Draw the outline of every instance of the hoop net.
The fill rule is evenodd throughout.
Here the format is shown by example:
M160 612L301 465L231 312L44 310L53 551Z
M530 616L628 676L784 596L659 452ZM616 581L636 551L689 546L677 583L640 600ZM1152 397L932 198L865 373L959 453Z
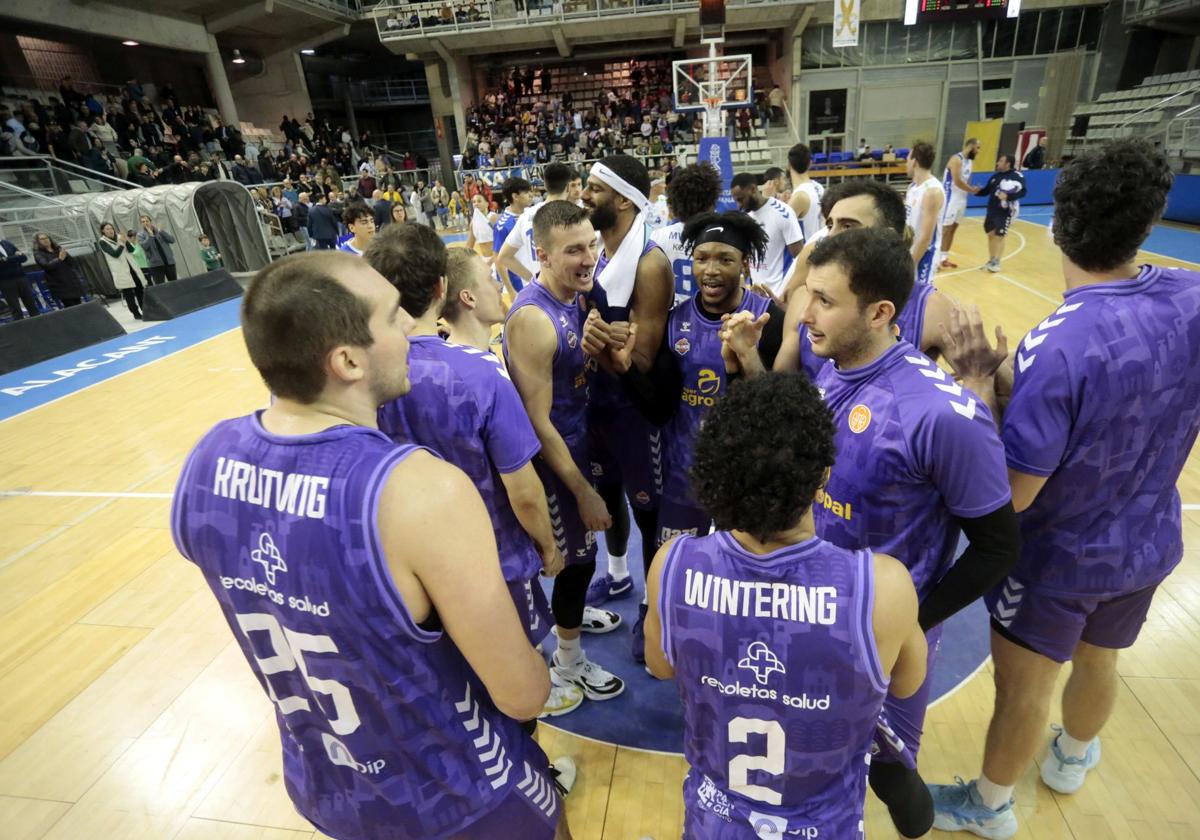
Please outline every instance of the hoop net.
M753 103L752 58L747 54L679 60L673 62L674 105L676 111L702 111L705 116L705 136L721 135L723 128L722 109L749 106Z

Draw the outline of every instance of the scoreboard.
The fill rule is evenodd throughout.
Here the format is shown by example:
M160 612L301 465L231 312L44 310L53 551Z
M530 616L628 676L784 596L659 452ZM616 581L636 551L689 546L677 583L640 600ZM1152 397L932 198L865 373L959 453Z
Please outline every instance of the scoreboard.
M906 0L904 20L904 24L927 23L939 21L961 21L985 19L1014 18L1018 16L1021 0Z

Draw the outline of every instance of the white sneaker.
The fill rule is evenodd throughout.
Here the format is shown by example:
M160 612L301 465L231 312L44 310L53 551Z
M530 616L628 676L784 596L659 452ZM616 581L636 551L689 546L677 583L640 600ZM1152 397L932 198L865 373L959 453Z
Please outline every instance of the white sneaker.
M552 657L550 670L552 682L560 686L576 686L588 700L599 701L611 699L623 693L625 686L622 680L591 661L584 655L571 667L559 665L559 659L557 651Z
M581 630L586 633L601 634L610 632L620 626L622 619L618 613L594 607L585 607L581 626Z
M1063 754L1058 745L1058 739L1064 730L1060 727L1052 726L1056 733L1051 739L1047 756L1040 765L1040 774L1044 783L1054 791L1064 794L1073 794L1081 788L1088 772L1099 763L1101 756L1101 748L1098 736L1092 739L1083 758L1070 757Z
M582 704L584 697L583 692L574 685L552 685L551 691L542 711L538 716L539 719L564 715L576 709Z
M1001 265L999 260L989 260L984 267L987 271L994 273L998 273L1001 269Z
M567 756L563 756L550 763L550 774L553 778L555 786L560 796L567 796L573 788L576 780L578 770L575 761Z

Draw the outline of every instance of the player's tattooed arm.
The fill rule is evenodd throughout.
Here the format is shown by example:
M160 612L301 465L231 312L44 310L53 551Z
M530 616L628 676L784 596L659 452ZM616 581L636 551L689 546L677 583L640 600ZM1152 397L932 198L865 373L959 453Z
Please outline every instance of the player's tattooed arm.
M632 303L630 320L638 325L638 335L631 352L632 362L643 372L650 370L663 338L669 312L674 302L674 276L669 260L661 250L654 249L642 257L639 262Z

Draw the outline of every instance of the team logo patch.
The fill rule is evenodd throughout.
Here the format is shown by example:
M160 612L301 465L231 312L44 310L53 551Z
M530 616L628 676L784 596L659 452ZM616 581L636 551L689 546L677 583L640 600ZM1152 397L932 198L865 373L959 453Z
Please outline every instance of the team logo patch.
M745 655L738 663L738 667L752 671L757 681L762 685L766 685L771 674L777 672L781 674L786 674L786 670L781 662L771 649L762 641L754 641L748 647Z
M573 331L568 331L566 335L567 335L567 342L569 347L573 349L577 346L578 340L576 333Z
M289 571L287 565L275 544L269 532L264 531L260 536L257 548L251 551L250 556L251 561L260 565L263 569L268 581L272 586L276 584L276 573Z
M679 355L686 355L690 349L690 342L685 338L681 338L675 343L674 348Z
M635 496L636 501L640 504L649 504L650 500L649 494L645 491L638 491Z
M852 433L859 434L866 430L870 424L872 415L870 409L864 404L858 404L851 409L848 418L848 426Z
M685 321L680 323L680 333L690 333L690 326L691 326L689 321Z
M713 369L704 368L699 371L697 382L697 389L701 394L710 395L714 395L720 390L720 377Z

